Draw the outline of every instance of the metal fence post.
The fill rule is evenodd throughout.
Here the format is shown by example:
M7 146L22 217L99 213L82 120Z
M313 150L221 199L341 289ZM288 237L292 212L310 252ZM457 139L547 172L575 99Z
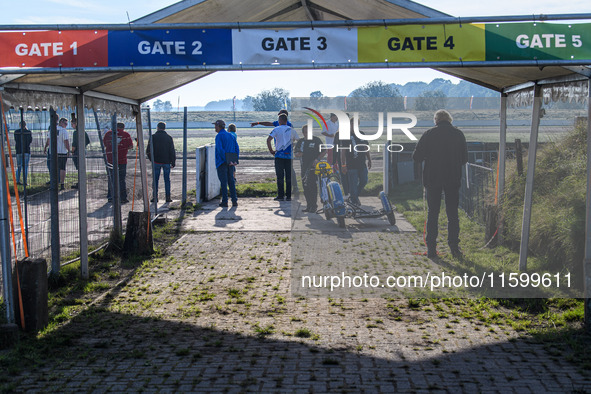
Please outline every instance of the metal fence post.
M187 133L188 133L187 127L188 117L187 108L185 105L184 109L183 132L183 158L182 181L182 193L181 206L185 207L187 199L187 154L188 156L187 147L187 141L188 137Z
M585 327L587 332L591 332L591 79L588 80L588 104L587 125L587 179L586 202L585 240L584 265L584 309Z
M76 149L78 157L78 193L79 215L80 258L80 263L81 277L85 279L89 279L88 258L88 242L87 229L88 225L87 208L87 184L86 161L86 143L85 114L84 95L80 94L76 96L76 101L78 145Z
M118 157L117 120L117 114L113 113L111 121L112 139L112 175L113 183L112 188L114 223L114 232L117 237L120 238L122 234L121 202L120 196L119 175Z
M50 107L50 194L51 216L51 254L52 258L51 265L51 275L58 275L60 270L60 237L59 214L59 205L58 191L59 175L57 148L57 126L58 116L53 107Z
M5 160L1 160L0 165L0 248L2 263L3 294L6 310L6 318L8 323L15 323L13 290L12 281L12 270L10 236L8 201L7 196L8 191L7 186ZM3 119L4 114L0 115L0 144L2 148L2 155L4 156L4 146L5 134L9 131L5 130Z
M22 126L24 122L24 108L20 106L20 111L21 127L20 125L21 133L21 164L23 175L23 190L24 212L25 238L27 245L29 244L28 211L28 199L27 195L28 181L29 175L28 166L25 160L24 145L25 147L24 134Z
M150 136L149 139L150 155L151 159L152 173L153 182L152 184L153 200L155 204L155 216L159 215L158 214L158 197L156 193L156 185L157 187L156 180L155 172L154 155L154 150L152 134L151 127L151 116L150 109L151 108L147 107L147 111L148 131Z

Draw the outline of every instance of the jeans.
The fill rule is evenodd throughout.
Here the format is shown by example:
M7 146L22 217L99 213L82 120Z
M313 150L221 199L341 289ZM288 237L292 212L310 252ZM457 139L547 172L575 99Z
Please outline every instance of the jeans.
M217 168L217 172L221 185L222 200L221 203L226 205L228 202L228 186L230 190L230 197L233 203L237 203L237 197L235 185L235 180L234 176L235 168L234 166L230 166L224 163Z
M127 164L118 164L119 183L120 193L120 199L123 201L127 200L126 179L126 170ZM113 168L107 168L109 176L108 188L107 199L111 199L113 195L112 189L113 181Z
M426 187L426 196L428 207L426 242L429 249L435 249L438 232L438 220L440 211L442 190L445 195L446 210L448 221L448 244L452 249L459 247L459 233L460 229L459 224L458 210L459 204L459 185L435 185Z
M367 184L368 180L368 168L362 169L348 169L347 174L349 185L350 199L355 203L359 203L359 194L364 188Z
M28 168L30 157L30 153L24 153L24 170L23 167L23 154L17 154L16 156L17 164L17 168L16 177L18 183L20 181L20 177L21 169L23 169L23 183L27 185L27 180Z
M291 198L291 189L292 167L292 160L290 159L275 158L275 169L277 178L277 182L278 198ZM285 183L285 190L284 187L284 181Z
M160 175L162 169L164 176L164 183L166 196L170 196L171 194L170 174L171 168L171 164L164 164L154 163L154 195L157 196L158 194L158 187Z

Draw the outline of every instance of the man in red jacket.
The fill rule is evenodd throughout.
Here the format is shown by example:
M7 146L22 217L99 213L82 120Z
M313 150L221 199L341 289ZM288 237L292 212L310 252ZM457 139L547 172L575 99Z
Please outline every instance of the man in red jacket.
M118 168L120 191L120 195L121 203L126 203L130 201L127 199L126 180L127 156L128 150L133 147L133 142L129 133L124 131L125 125L122 123L117 123L117 136L116 136L118 143L117 147L118 161ZM105 133L103 138L108 164L107 168L109 176L107 200L112 202L113 162L112 131L110 130Z

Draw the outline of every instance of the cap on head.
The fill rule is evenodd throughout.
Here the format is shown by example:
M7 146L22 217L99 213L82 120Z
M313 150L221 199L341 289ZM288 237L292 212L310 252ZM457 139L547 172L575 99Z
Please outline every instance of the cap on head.
M160 130L165 130L166 128L166 123L164 122L159 122L157 125L157 129Z
M222 120L217 120L211 124L215 124L213 125L218 126L222 128L226 127L225 126L225 122Z
M288 115L288 111L285 109L283 109L279 111L278 114L278 115L285 114L287 117Z

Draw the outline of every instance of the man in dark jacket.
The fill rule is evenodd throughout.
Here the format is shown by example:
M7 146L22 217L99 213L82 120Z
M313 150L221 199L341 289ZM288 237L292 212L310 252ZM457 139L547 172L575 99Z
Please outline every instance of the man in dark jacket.
M14 134L17 163L17 173L16 171L17 184L20 184L20 175L22 169L23 171L23 182L26 186L27 182L28 167L30 156L30 146L32 142L32 134L30 130L26 128L26 121L21 121L19 129L15 130Z
M459 219L458 215L459 197L459 191L463 165L468 161L467 147L464 134L451 124L453 120L449 112L439 109L434 116L435 127L425 132L420 139L413 154L413 159L417 162L425 162L423 173L423 185L426 190L428 209L426 240L428 251L428 257L432 258L436 257L436 243L438 232L438 219L440 210L442 190L445 195L446 210L448 221L448 242L452 255L457 258L461 257L461 252L459 248Z
M294 153L296 158L301 158L301 172L302 182L307 206L302 212L315 213L317 210L317 202L318 198L317 183L317 179L315 173L315 165L322 159L326 152L325 150L320 150L323 141L315 135L311 140L306 139L307 131L307 124L302 129L303 138L298 141Z
M148 144L146 152L148 159L152 161L154 166L154 194L151 202L157 201L158 191L158 186L161 170L164 174L164 179L166 202L172 202L171 193L170 174L171 168L175 168L176 158L176 154L172 137L165 132L166 124L160 121L157 125L157 132L152 136L152 140ZM152 160L152 149L151 144L153 141L153 151L154 157Z

